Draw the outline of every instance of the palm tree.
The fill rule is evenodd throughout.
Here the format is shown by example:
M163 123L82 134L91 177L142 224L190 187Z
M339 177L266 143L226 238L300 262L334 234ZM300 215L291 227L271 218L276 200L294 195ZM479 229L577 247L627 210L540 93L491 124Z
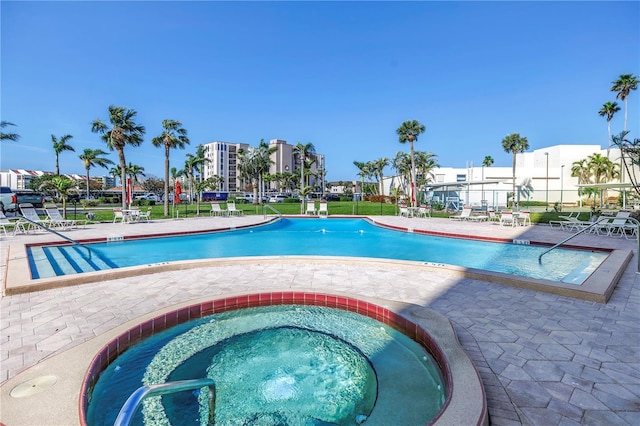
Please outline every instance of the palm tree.
M628 130L627 129L627 112L628 102L627 100L631 90L637 90L638 82L638 78L632 74L622 74L617 80L612 82L612 86L610 90L614 92L618 92L616 97L624 102L625 106L624 121L624 131Z
M258 153L257 151L258 158L256 159L258 168L259 177L258 178L260 196L256 197L255 190L254 191L253 204L257 204L262 202L263 189L263 180L265 179L265 175L268 175L270 167L273 162L270 155L278 150L277 146L271 147L261 138L258 148Z
M200 161L195 155L191 154L186 154L186 157L184 169L184 174L187 178L189 183L189 204L193 199L193 191L195 179L195 171Z
M294 154L297 156L300 162L300 171L301 175L300 182L300 190L304 189L305 185L305 180L304 171L306 164L307 158L314 158L315 154L315 148L313 144L309 142L305 144L298 142L293 149Z
M408 193L407 188L407 184L411 179L411 162L409 154L401 151L397 151L396 155L392 161L392 166L397 172L400 177L401 175L400 183L402 187L402 191L405 195Z
M131 179L131 183L134 187L131 189L135 189L136 185L138 182L138 177L140 176L147 177L144 173L145 168L136 164L132 164L131 162L127 165L126 169L126 173L129 177Z
M63 136L58 140L55 135L51 134L51 138L55 154L55 165L56 175L60 175L59 168L59 154L64 151L68 150L69 151L76 151L73 147L67 143L74 136L68 134Z
M115 150L118 154L119 163L121 171L122 193L121 191L123 209L127 209L126 200L126 163L124 150L127 145L138 146L142 143L145 130L144 126L135 123L135 118L138 113L134 110L112 105L108 107L109 113L109 120L111 128L99 119L94 120L92 124L92 132L101 134L103 140L111 151Z
M187 136L187 132L182 126L181 122L174 120L163 120L162 124L163 130L162 134L152 139L152 144L156 147L162 146L165 150L164 173L164 216L169 216L169 187L170 183L169 179L170 165L170 149L176 149L177 148L184 149L186 144L191 143Z
M428 183L434 178L432 171L436 168L441 167L435 159L436 155L430 152L416 151L414 154L415 159L416 175L416 183L418 188Z
M514 133L506 136L502 141L502 146L505 152L514 154L513 155L512 176L513 180L513 195L512 206L514 206L516 202L516 157L517 153L522 153L530 148L526 137L521 137L518 133Z
M611 142L611 134L610 123L615 113L621 109L618 106L617 102L613 102L607 101L597 113L601 116L606 116L607 120L608 132L607 157L608 159L610 154Z
M384 177L383 169L389 165L389 160L386 156L381 158L373 161L371 165L372 170L374 174L378 180L379 185L378 191L379 195L384 195L384 185L383 181Z
M88 199L90 195L90 177L89 175L91 167L98 166L108 168L108 165L114 163L109 159L101 156L108 154L100 149L93 149L87 148L79 157L83 162L86 172L87 192L86 194Z
M361 178L362 185L361 183L361 191L362 197L364 197L365 191L365 178L369 177L371 174L371 163L369 162L363 162L353 161L353 163L359 170L360 171L356 174Z
M416 196L415 192L416 188L416 174L414 154L414 142L417 142L419 135L425 132L425 126L421 124L416 120L404 121L396 131L399 136L399 142L402 143L409 142L410 149L411 171L411 199L412 207L416 207Z
M484 168L486 167L490 167L494 164L494 160L491 156L487 155L488 156L485 156L482 162L482 181L484 181ZM482 200L484 200L484 184L482 184Z
M8 133L0 132L0 140L16 141L19 140L20 136L16 133ZM0 124L0 128L3 128L7 126L15 126L15 124L7 121L1 121Z
M612 137L612 142L621 150L621 156L626 156L630 159L631 168L626 160L623 163L624 168L635 192L640 198L640 182L636 174L637 167L633 166L640 166L640 138L635 138L632 142L626 138L629 132L621 132L620 134Z
M571 174L572 177L578 177L578 184L586 184L591 183L590 179L591 175L591 170L586 159L582 159L582 160L572 163Z
M121 169L119 165L117 165L109 170L109 174L114 177L114 184L117 184L117 178L120 178L121 176Z
M66 207L67 195L70 189L74 187L75 183L73 180L66 176L56 175L49 180L43 184L43 189L51 189L55 190L62 200L63 206L63 215L66 219Z

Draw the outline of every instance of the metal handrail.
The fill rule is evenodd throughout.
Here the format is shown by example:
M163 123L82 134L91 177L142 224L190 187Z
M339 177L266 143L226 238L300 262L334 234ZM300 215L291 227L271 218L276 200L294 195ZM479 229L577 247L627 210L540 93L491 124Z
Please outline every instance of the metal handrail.
M266 219L267 214L266 213L267 208L271 210L279 217L283 216L282 215L282 213L270 205L268 204L263 204L263 215Z
M114 423L114 426L128 426L139 406L146 397L159 396L182 391L191 390L207 387L209 391L208 396L209 413L208 414L208 425L214 425L215 402L216 395L215 386L215 382L211 379L198 379L184 380L146 386L141 387L132 393L121 409Z
M40 223L23 216L21 216L20 219L28 222L37 226L66 240L67 241L84 248L88 251L88 256L90 260L92 255L91 249L83 244L56 231Z
M542 256L548 253L554 249L570 240L576 236L596 226L601 222L605 221L609 221L616 218L614 217L601 217L595 222L587 227L582 229L564 240L556 244L541 254L538 259L540 264L541 262ZM640 273L640 221L632 217L627 217L624 219L635 223L637 227L636 231L637 247L637 253L636 255L638 259L637 269L637 273Z

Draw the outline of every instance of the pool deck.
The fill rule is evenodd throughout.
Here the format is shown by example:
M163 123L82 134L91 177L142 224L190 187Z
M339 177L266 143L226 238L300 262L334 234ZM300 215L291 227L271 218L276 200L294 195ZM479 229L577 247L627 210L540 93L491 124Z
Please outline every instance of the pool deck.
M413 303L436 310L452 322L460 341L482 376L492 425L640 425L640 276L637 272L637 241L601 236L581 235L572 240L572 244L634 252L607 304L469 278L451 269L415 267L406 262L362 261L357 259L282 257L246 261L229 259L212 263L187 263L179 270L144 270L126 267L127 276L108 276L96 282L74 285L55 281L49 289L40 289L27 279L27 273L9 265L20 264L26 243L55 241L59 238L45 233L4 238L0 247L2 288L8 290L17 285L26 287L0 300L2 329L0 364L0 422L8 426L21 425L75 424L59 421L61 401L52 399L56 392L37 382L32 396L16 399L9 394L17 385L56 372L59 387L67 386L67 380L58 373L63 366L74 383L84 375L87 366L74 363L79 349L98 351L100 337L141 317L194 300L222 297L229 293L252 292L284 288L344 292L352 295ZM521 239L551 243L559 242L571 234L543 225L513 228L484 223L378 216L374 220L392 227L492 238ZM138 224L96 224L70 232L66 235L79 240L121 235L142 235L240 227L263 222L262 215L233 218L197 218L178 220L161 220ZM76 407L79 388L71 386L67 393Z

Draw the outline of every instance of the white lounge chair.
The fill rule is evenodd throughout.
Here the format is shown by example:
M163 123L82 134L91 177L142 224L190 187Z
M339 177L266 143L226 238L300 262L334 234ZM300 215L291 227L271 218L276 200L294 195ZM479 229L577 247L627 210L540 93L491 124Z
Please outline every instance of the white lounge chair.
M311 200L307 202L305 214L307 214L316 215L315 202L316 201Z
M50 221L47 219L41 219L38 215L35 209L32 204L28 203L19 204L20 212L24 219L20 225L27 234L31 230L39 230L42 228L39 225L46 227L50 226Z
M462 211L459 215L449 216L449 219L456 220L469 220L471 217L472 209L469 207L464 207Z
M227 216L228 212L226 209L222 209L219 203L211 203L211 208L210 215L213 216Z
M5 237L9 235L8 230L11 230L11 235L15 235L20 228L18 225L18 221L12 221L8 218L0 210L0 228L4 234ZM24 232L24 229L21 230Z
M499 218L494 209L489 209L488 212L488 220L491 222L499 222Z
M236 206L234 201L228 201L227 204L227 210L229 215L235 215L242 216L244 211L236 209Z
M321 201L319 204L318 215L321 216L328 216L328 203L325 201Z
M517 224L522 226L526 226L531 225L530 212L528 211L520 211L517 217Z
M77 222L74 220L69 220L64 218L60 213L56 205L45 205L45 211L49 219L51 226L64 230L72 229L73 228L77 228Z

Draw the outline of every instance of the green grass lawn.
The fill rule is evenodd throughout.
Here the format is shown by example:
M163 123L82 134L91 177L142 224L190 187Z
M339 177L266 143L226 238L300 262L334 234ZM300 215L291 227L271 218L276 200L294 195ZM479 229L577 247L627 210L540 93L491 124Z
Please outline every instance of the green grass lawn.
M349 201L328 202L328 210L330 215L397 215L397 209L395 205L383 203L375 203L364 201L357 202ZM171 216L163 216L164 209L163 205L152 206L151 219L161 219L175 217L175 212L179 211L179 218L192 217L197 216L197 208L195 204L183 204L168 208ZM266 213L270 215L275 214L274 210L284 215L293 215L301 213L301 203L270 203L266 209ZM103 205L87 210L95 215L94 222L109 222L113 220L113 209L116 205ZM549 211L551 212L531 212L532 223L546 223L550 221L557 220L559 215L567 215L570 211L560 212ZM236 208L243 211L245 215L262 215L264 207L260 205L244 204L237 203ZM67 207L67 217L71 219L85 219L85 211L78 208L74 213L74 209ZM211 208L210 203L201 203L200 208L200 216L209 216ZM436 211L432 213L432 217L447 218L453 214L443 211ZM583 211L580 216L581 220L589 220L589 211ZM141 210L146 210L147 206L141 206ZM226 204L222 204L222 208L226 208Z

